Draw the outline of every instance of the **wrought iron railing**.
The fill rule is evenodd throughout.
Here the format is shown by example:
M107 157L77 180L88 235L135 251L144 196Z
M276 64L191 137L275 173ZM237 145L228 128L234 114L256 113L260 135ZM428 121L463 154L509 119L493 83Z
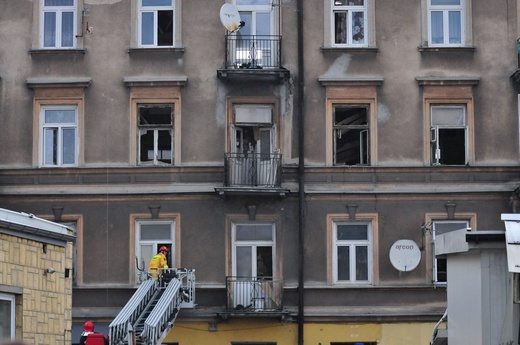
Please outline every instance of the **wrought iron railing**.
M226 277L227 307L229 311L245 312L274 311L278 311L283 309L283 300L282 296L283 286L283 282L281 278L271 277L243 277L233 276L231 277Z
M281 154L277 153L267 154L259 154L251 153L247 154L241 153L225 153L225 187L279 187L281 184L280 178L281 162Z
M253 36L247 35L241 35L237 33L225 35L226 46L225 55L225 64L226 68L256 69L271 68L281 68L281 36L259 35Z

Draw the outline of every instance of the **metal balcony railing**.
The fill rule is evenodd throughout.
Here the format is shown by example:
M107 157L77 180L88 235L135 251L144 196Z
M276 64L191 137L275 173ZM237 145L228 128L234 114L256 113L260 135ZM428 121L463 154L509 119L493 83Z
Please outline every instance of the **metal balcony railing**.
M226 277L227 307L229 311L245 312L274 311L279 311L283 309L283 302L282 293L283 282L281 278L271 277L243 277L234 276L230 277Z
M281 36L275 36L261 35L251 36L241 35L237 33L225 35L225 42L226 46L225 55L225 66L229 69L233 68L248 69L281 68Z
M247 154L241 153L225 153L225 187L280 187L281 154L277 153L267 154L261 154L251 153Z

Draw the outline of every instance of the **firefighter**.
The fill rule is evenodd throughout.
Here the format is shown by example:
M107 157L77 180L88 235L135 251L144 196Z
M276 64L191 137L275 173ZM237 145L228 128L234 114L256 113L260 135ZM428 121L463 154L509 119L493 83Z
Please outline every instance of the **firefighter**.
M83 331L80 337L79 345L85 345L86 340L88 335L94 333L94 323L91 321L86 321L84 324Z
M167 269L168 267L167 257L168 253L168 248L165 246L161 246L159 249L159 253L152 257L152 258L149 265L149 272L151 277L155 279L157 279L162 273L162 269Z

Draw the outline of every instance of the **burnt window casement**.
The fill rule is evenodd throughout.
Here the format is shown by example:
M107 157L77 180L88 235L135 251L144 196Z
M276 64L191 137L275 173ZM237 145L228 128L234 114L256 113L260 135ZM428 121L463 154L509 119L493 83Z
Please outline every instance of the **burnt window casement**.
M467 156L467 132L466 109L464 105L432 105L430 110L431 120L431 133L430 137L431 145L431 165L465 165L468 163Z
M333 106L333 132L334 165L366 165L370 164L370 149L369 120L369 109L368 105L357 105L351 104L347 105L341 104L337 104Z
M174 131L174 104L139 104L137 109L138 131L138 152L139 164L144 165L172 165L174 161L173 147Z

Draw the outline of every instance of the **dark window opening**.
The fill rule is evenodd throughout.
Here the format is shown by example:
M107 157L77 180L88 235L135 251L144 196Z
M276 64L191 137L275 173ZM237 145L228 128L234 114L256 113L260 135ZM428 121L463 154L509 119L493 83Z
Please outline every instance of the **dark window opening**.
M173 46L173 11L168 10L166 11L158 11L158 15L157 38L157 42L158 46Z
M173 164L173 126L174 118L173 105L169 104L159 104L155 105L139 105L138 110L139 148L139 159L140 163L157 164L162 163L169 164Z
M348 165L369 165L369 135L368 112L368 107L364 106L336 106L334 109L334 164L339 165L343 164Z

